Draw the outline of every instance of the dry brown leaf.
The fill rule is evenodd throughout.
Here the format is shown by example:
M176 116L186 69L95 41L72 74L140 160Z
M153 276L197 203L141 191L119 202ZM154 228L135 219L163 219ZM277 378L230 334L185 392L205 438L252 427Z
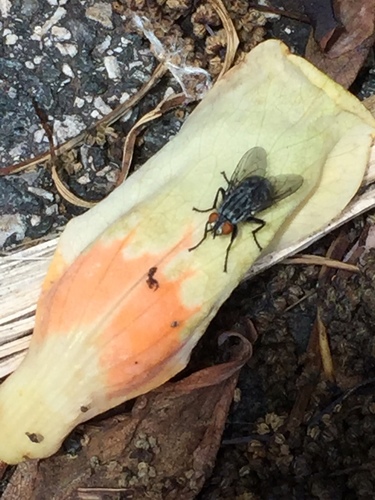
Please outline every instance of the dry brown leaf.
M368 45L367 40L372 37L375 31L375 2L372 0L336 0L336 10L341 22L345 28L341 35L328 52L328 57L335 58L339 57L349 52L356 51L361 45Z
M314 39L312 35L310 35L305 52L305 58L345 88L349 88L356 78L366 59L375 39L373 35L365 40L365 41L354 49L345 53L338 57L334 58L321 51L318 44Z
M359 71L362 67L375 40L374 32L375 12L375 4L373 0L363 0L359 1L351 0L340 0L337 4L337 12L344 27L341 34L332 46L328 52L324 52L311 34L306 47L305 57L311 62L337 82L347 89L353 83Z
M34 488L35 482L37 477L38 469L38 463L37 459L32 461L25 462L18 466L11 479L5 491L1 497L4 500L18 500L25 499L29 498L29 494Z
M329 41L335 32L340 26L340 24L337 19L333 8L332 1L322 0L302 0L303 9L314 29L314 39L319 44L320 48L324 51Z
M41 461L30 461L18 467L2 498L6 500L24 499L33 500L61 500L81 498L102 498L105 493L131 494L133 500L149 498L156 500L194 500L213 468L227 416L233 397L239 371L251 355L252 349L249 341L243 340L242 344L235 347L232 361L202 370L175 384L170 384L137 399L131 414L108 419L98 425L87 424L85 428L84 446L73 461L69 455L60 453L49 459Z

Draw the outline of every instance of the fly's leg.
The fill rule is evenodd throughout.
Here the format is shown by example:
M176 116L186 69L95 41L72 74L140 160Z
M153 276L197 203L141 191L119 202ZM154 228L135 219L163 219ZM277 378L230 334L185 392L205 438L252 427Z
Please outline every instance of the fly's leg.
M221 174L224 178L228 185L229 187L230 185L230 181L227 176L225 171L222 171Z
M193 207L193 211L195 211L201 213L211 212L212 210L217 208L219 196L221 195L223 199L225 195L225 191L224 188L219 188L217 192L215 197L213 206L207 209L202 210L197 208Z
M204 232L203 238L194 246L188 249L189 252L199 247L203 242L206 238L208 233L212 230L209 226L211 225L209 221L207 223L206 221Z
M256 233L262 229L266 224L266 221L263 220L255 217L251 217L248 219L248 222L253 222L260 225L254 230L252 232L254 239L255 242L259 250L262 251L263 249L259 243L256 236Z
M233 230L231 234L231 237L230 242L227 248L226 253L224 264L224 272L227 272L227 268L229 255L230 250L235 239L238 233L238 229L237 225L233 225Z

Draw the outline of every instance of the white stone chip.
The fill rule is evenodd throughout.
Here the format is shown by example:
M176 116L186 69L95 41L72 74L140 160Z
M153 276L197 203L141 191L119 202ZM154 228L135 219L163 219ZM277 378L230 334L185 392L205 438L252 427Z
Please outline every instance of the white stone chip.
M100 96L94 99L94 105L97 110L104 115L106 115L112 112L112 108L106 104Z
M55 120L54 125L54 139L58 144L64 142L72 137L74 137L84 130L86 127L82 120L80 116L76 115L65 115L63 121Z
M9 87L7 94L9 98L14 99L17 97L18 93L17 94L17 89L14 87Z
M11 0L0 0L0 11L1 17L6 18L7 18L10 11L12 5L10 1Z
M84 106L85 102L85 100L79 97L76 97L74 101L74 106L78 108L82 108Z
M18 36L15 34L12 33L5 36L5 45L10 45L8 46L14 45L16 44L18 40Z
M60 52L63 56L69 56L73 58L78 52L78 48L75 44L65 43L56 43L56 47Z
M127 92L123 92L120 98L120 102L121 104L125 102L130 98L130 94Z
M63 7L58 7L52 16L46 21L42 27L38 26L37 25L34 29L34 35L35 35L40 39L56 24L65 16L67 12L66 9L62 8ZM37 39L32 36L31 39Z
M48 216L50 216L58 213L58 208L57 204L55 204L45 208L45 214Z
M74 78L74 73L70 66L66 63L65 62L62 66L62 72L67 76L71 78Z
M124 47L128 46L131 42L127 38L123 37L121 37L121 43L123 47Z
M30 220L31 226L35 227L39 225L41 222L41 217L39 215L35 214L33 214L30 218Z
M107 56L105 57L104 58L104 62L105 68L110 79L115 80L120 79L121 75L121 72L119 64L115 56Z
M96 46L96 50L101 54L102 54L110 47L111 41L112 40L111 36L107 35L103 41L98 45Z
M33 186L29 186L28 189L28 191L40 197L52 202L53 200L54 202L54 195L51 193L42 188L35 187Z
M37 144L42 143L46 135L44 129L39 129L33 134L34 142Z
M83 175L77 179L77 182L82 185L85 185L91 182L90 176L87 174L85 174Z
M53 26L51 30L51 33L56 40L61 41L65 41L70 39L72 35L71 36L71 32L67 29L63 27L57 26Z

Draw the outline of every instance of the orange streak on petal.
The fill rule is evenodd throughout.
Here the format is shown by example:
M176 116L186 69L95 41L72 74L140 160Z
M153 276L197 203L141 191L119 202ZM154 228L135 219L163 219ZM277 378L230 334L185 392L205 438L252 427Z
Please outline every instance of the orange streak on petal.
M119 310L100 338L100 343L105 342L100 348L101 355L100 364L106 367L106 384L110 389L110 397L118 396L124 386L128 391L133 384L142 385L157 376L161 378L163 382L179 371L184 365L173 368L171 374L161 373L163 369L185 344L181 333L186 327L187 321L201 308L197 307L192 308L184 305L181 299L181 287L185 279L190 277L192 273L187 270L179 276L177 280L168 280L163 273L161 266L155 276L160 286L157 290L149 289L145 282L140 283L127 298L123 308ZM138 266L134 260L131 265Z
M118 288L121 282L123 291L129 283L129 271L117 266L117 261L121 261L121 249L131 240L132 232L127 237L121 240L110 240L108 244L100 240L79 255L58 281L49 288L47 283L47 293L41 295L38 305L36 315L36 323L33 338L38 340L46 335L67 335L78 332L85 323L92 324L102 313L106 313L113 300L113 294ZM46 277L54 276L55 270L53 266ZM59 263L59 256L56 261Z
M71 336L70 346L80 343L87 346L96 347L102 372L103 382L109 398L143 392L145 387L154 387L179 371L190 353L182 353L185 343L189 337L186 333L189 321L201 307L185 305L182 300L181 288L186 280L195 273L189 265L181 265L181 271L175 271L172 279L165 269L188 248L192 230L187 230L176 245L158 255L146 252L135 257L125 254L124 250L132 241L137 229L133 229L124 239L99 239L76 259L59 281L55 282L42 297L38 306L36 325L31 348L46 336L50 338L57 335ZM149 270L157 266L156 273L150 275L158 282L159 287L150 287ZM85 355L82 351L82 364Z

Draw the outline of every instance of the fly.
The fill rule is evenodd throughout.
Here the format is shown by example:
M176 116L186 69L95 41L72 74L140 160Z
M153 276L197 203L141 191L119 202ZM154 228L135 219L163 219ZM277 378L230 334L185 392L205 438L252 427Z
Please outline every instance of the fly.
M233 243L238 233L238 224L242 222L250 222L258 225L252 232L257 247L262 250L257 238L257 233L266 225L266 221L256 216L256 215L297 191L303 183L303 177L296 174L284 174L266 178L267 162L267 153L263 147L255 147L245 152L229 180L225 172L221 172L227 184L227 188L219 187L214 200L213 206L208 209L202 210L196 208L192 210L202 213L214 210L209 216L205 226L203 238L193 247L188 250L191 251L199 247L206 238L209 232L213 233L213 238L222 235L231 235L230 241L226 251L224 266L224 272L227 272L228 256ZM219 203L220 196L222 201Z

